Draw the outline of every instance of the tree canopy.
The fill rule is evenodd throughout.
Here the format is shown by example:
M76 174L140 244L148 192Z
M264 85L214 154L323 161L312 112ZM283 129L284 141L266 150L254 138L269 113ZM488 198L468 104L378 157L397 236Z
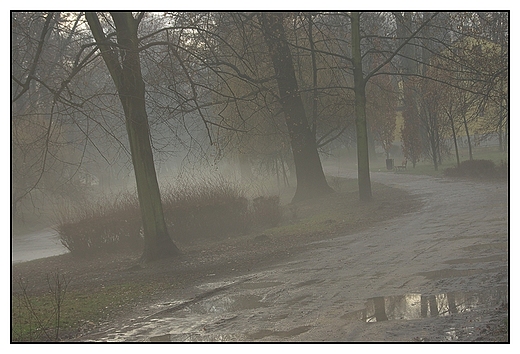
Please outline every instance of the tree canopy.
M378 144L389 158L397 145L414 166L419 159L430 159L437 167L462 135L468 141L497 135L502 149L507 149L509 125L509 12L322 12L137 12L131 13L11 12L11 96L12 206L15 211L39 205L48 197L75 200L84 196L87 186L114 187L116 181L128 184L134 175L139 195L151 195L150 205L140 197L143 216L153 210L154 226L144 233L162 234L159 185L156 172L163 166L203 163L211 165L225 157L239 159L243 176L252 176L251 167L271 161L277 171L296 180L295 200L310 198L332 191L325 180L321 158L339 145L356 151L360 199L371 200L370 161Z

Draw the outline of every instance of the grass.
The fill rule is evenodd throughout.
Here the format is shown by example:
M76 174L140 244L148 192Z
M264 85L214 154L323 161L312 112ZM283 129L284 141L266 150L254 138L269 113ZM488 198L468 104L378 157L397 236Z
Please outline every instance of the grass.
M109 320L106 309L117 308L130 301L138 301L158 290L158 284L146 282L131 282L105 287L101 286L88 292L72 291L66 293L61 312L60 331L64 337L75 336L90 327ZM20 302L20 294L12 296L12 341L49 341L42 329L34 319L35 314L46 324L52 327L51 323L54 316L54 311L52 293L30 295L32 310Z

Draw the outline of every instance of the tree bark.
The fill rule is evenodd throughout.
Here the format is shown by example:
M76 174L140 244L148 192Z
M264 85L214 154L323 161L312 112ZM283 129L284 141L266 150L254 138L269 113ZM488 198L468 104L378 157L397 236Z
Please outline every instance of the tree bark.
M358 183L360 200L367 201L372 198L369 164L369 153L367 129L366 116L366 96L365 91L366 83L363 76L362 61L360 42L360 14L356 12L351 13L352 39L352 53L353 59L355 103L356 123L357 149L358 171Z
M315 49L315 45L313 37L313 14L308 14L309 25L308 32L310 48L312 68L312 111L311 130L316 140L318 113L318 73L316 57Z
M414 169L422 154L421 147L423 143L421 136L417 110L418 100L414 91L410 89L411 85L408 75L418 73L419 68L418 63L414 58L416 58L416 39L412 38L414 31L414 26L412 16L413 12L393 12L396 22L396 30L398 41L398 46L411 37L410 41L405 44L401 50L399 69L402 74L401 81L403 84L403 104L404 108L403 112L404 124L407 135L401 137L404 145L408 145L408 151L405 152L405 157L410 158Z
M428 135L430 144L431 154L432 159L434 166L434 170L437 171L438 169L438 153L435 128L434 126L429 126L428 129Z
M123 107L136 181L144 234L144 250L140 261L147 262L181 253L169 236L164 218L160 193L157 180L150 140L150 135L147 114L145 104L145 87L141 72L138 45L137 31L139 22L128 12L110 13L115 23L121 61L105 36L97 15L93 13L86 13L86 18L116 87Z
M284 13L260 13L259 17L263 34L271 56L279 91L281 104L284 112L285 120L289 132L295 167L297 184L293 202L312 198L334 192L327 183L317 149L316 141L309 127L301 97L299 91L291 54L285 35L283 24Z
M461 166L460 165L460 160L458 147L457 138L454 121L453 117L451 113L448 113L448 116L450 120L450 123L452 131L452 135L454 143L456 157L457 163L457 167Z
M469 159L472 160L473 160L473 156L471 143L471 139L469 131L469 129L465 115L463 115L463 122L466 134L468 146L469 155Z

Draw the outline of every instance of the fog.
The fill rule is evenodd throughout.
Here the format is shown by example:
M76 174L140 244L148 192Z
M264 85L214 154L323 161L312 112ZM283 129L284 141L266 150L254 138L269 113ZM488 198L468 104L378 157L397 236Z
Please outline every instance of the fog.
M491 323L500 322L509 298L488 289L508 287L509 71L509 12L167 12L11 12L11 263L21 280L29 273L41 287L45 267L55 263L95 290L99 282L117 287L119 278L138 283L167 273L185 286L147 299L124 320L95 324L103 329L83 340L106 341L296 341L335 340L372 341L475 340L479 338L461 316L452 331L438 313L458 314L465 311L484 314ZM416 333L401 322L395 331L385 322L417 320L432 330ZM33 339L29 319L18 318L17 340ZM365 326L380 321L382 332ZM27 271L31 264L41 264L41 269ZM167 258L161 270L153 268ZM59 322L54 340L59 340Z

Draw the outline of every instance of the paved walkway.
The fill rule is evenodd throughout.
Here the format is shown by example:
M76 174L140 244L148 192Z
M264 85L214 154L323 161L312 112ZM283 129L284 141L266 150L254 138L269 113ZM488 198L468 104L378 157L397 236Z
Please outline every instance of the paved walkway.
M239 279L207 284L199 288L199 299L172 299L149 309L150 317L137 319L121 328L109 329L95 340L108 341L398 341L428 340L433 341L474 340L477 332L469 320L490 321L496 319L493 310L503 302L508 303L508 185L504 183L458 181L388 172L372 173L372 181L404 189L421 197L425 204L420 210L382 223L361 232L317 243L315 249L296 256L289 261ZM327 173L356 178L356 172L325 167Z

